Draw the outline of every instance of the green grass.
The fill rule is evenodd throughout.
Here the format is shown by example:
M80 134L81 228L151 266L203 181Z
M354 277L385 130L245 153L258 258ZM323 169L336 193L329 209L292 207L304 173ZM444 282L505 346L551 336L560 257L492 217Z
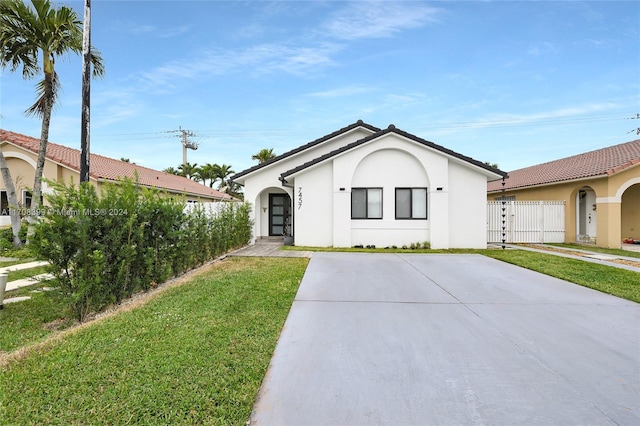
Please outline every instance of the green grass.
M0 311L0 354L12 351L24 346L41 340L52 334L56 330L67 327L74 321L63 319L66 315L67 304L64 297L59 291L31 292L35 288L43 286L37 284L28 288L24 288L6 293L5 298L20 296L30 296L32 299L21 302L4 304L4 309Z
M549 246L570 249L584 250L613 255L627 257L640 258L640 252L618 249L614 249L598 247L589 245L573 244L548 244Z
M5 292L4 299L22 296L28 296L32 299L17 303L8 303L4 305L4 309L0 312L0 353L11 351L44 338L56 330L71 325L73 321L63 319L66 313L67 304L62 294L58 291L37 291L44 287L55 286L55 282L35 282L31 285ZM45 266L16 271L9 272L8 277L9 282L49 272Z
M291 258L230 258L182 285L169 288L143 305L81 328L34 351L24 359L3 367L0 377L0 418L4 424L177 424L244 424L248 418L283 324L309 259Z
M49 272L49 266L41 266L37 267L20 270L12 271L8 272L8 280L9 282L32 277ZM38 284L35 282L34 280L34 284Z
M595 263L548 254L521 250L486 250L481 254L523 267L587 287L633 301L640 303L640 273Z
M467 253L471 251L467 250L458 249L450 250L436 250L419 248L421 249L409 249L411 248L404 249L399 247L397 248L387 248L379 247L373 248L339 247L323 247L301 246L282 246L281 250L301 251L322 252L352 252L375 253L446 253L463 252Z
M283 324L308 261L300 258L228 258L208 271L179 286L174 286L155 296L146 304L45 341L53 331L43 328L44 324L52 322L63 328L70 324L55 322L65 314L63 299L58 292L33 293L30 301L7 305L0 313L0 348L11 350L36 342L46 341L33 347L25 358L5 365L0 372L0 418L4 424L245 424ZM397 250L393 252L412 253L478 253L640 303L640 274L608 266L542 253L518 250ZM329 251L392 252L387 249L335 249L292 247L298 250Z

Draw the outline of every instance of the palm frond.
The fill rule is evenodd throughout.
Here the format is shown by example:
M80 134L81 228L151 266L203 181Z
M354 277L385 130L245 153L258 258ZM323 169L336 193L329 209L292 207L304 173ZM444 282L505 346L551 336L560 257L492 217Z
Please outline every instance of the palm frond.
M36 84L36 91L37 99L35 103L25 111L25 115L42 118L47 106L47 100L51 106L55 105L60 87L60 82L57 73L54 71L51 76L51 83L47 82L47 76ZM50 84L50 87L47 86Z
M22 66L22 73L24 78L32 78L40 72L40 67L38 63L38 46L36 42L38 25L36 17L33 12L26 4L21 1L15 0L0 1L0 66L4 67L9 67L12 72L15 71Z

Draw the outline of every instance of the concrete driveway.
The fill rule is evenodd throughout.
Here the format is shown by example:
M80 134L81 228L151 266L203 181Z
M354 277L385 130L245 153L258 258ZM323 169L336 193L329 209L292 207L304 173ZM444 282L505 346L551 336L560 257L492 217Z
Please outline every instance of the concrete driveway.
M478 424L525 425L640 425L640 305L478 255L432 255L340 253L315 253L305 274L260 391L250 422L254 425L471 425Z

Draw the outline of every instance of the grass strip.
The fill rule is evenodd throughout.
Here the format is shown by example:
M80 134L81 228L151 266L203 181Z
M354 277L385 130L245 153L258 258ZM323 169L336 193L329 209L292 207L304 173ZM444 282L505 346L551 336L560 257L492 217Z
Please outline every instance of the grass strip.
M486 250L479 253L487 256L574 283L606 293L640 303L640 274L636 272L581 260L562 257L556 255L520 250Z
M618 249L613 249L594 246L589 245L573 244L565 244L556 243L552 244L548 244L549 246L570 249L579 250L583 250L617 256L627 257L640 258L640 252Z
M32 298L18 303L4 303L4 309L0 311L0 355L39 341L47 337L57 330L70 326L74 321L64 319L67 307L67 302L59 290L32 292L34 288L45 286L47 284L37 285L28 287L15 290L5 294L5 299L18 296L28 296Z
M42 274L47 273L51 270L49 266L40 266L38 267L30 268L26 269L16 270L8 272L8 280L9 282L32 277ZM38 284L35 280L33 284Z
M244 424L249 417L255 397L265 373L279 334L309 259L299 258L230 258L212 265L212 269L182 285L170 288L135 309L118 314L82 328L35 351L24 359L4 366L0 376L0 417L5 424L220 424Z

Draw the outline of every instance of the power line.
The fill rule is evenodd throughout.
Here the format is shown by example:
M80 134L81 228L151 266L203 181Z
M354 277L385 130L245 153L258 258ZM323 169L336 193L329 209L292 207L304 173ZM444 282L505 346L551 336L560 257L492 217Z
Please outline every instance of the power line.
M187 138L196 136L193 131L182 129L180 125L179 130L174 130L166 131L166 133L181 133L175 136L180 136L183 149L183 165L187 165L187 149L196 150L198 149L198 143L192 141Z
M436 123L427 125L412 126L413 130L481 129L511 127L524 127L563 124L576 124L596 122L615 121L634 119L640 119L640 113L629 116L622 116L618 114L590 114L559 116L519 117L499 119ZM169 133L180 133L177 137L196 137L219 138L239 138L284 137L298 135L301 131L294 131L287 129L259 129L245 130L223 129L209 129L198 131L198 136L192 131L180 129L176 130L155 132L142 132L99 134L93 134L92 137L99 138L124 138L130 140L147 140L165 136Z

